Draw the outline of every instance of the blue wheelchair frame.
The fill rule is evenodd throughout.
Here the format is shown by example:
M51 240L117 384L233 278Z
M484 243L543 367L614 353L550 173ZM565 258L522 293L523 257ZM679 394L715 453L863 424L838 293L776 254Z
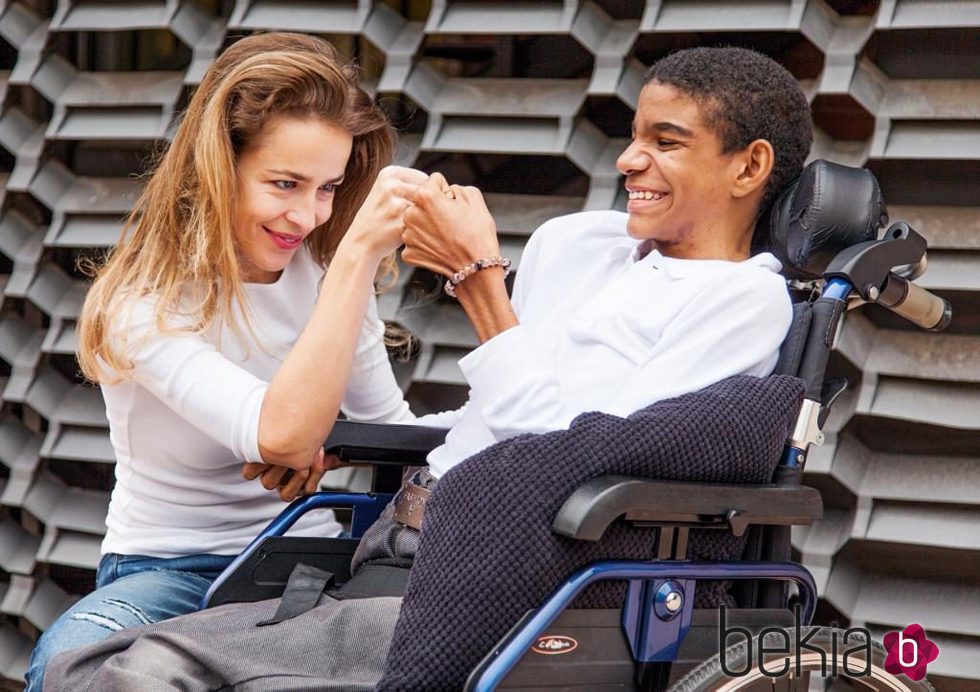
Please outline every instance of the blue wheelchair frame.
M690 626L694 600L694 590L698 580L777 580L793 582L797 586L802 625L810 625L816 606L817 592L813 577L806 568L794 562L770 561L707 562L669 560L652 562L636 561L602 561L583 568L571 575L534 614L513 631L489 654L479 675L467 689L493 690L518 663L534 643L587 586L604 580L626 580L629 584L622 619L622 626L636 663L672 662ZM385 493L320 492L295 500L263 530L212 585L202 601L203 609L235 570L251 558L267 538L283 536L300 517L311 510L349 508L353 510L351 537L359 539L394 497ZM820 297L844 307L853 290L851 282L833 277L824 287ZM788 468L799 468L806 449L787 445L779 465ZM682 607L673 612L665 606L668 594L679 594Z
M663 533L657 535L659 561L602 561L586 566L568 577L539 608L524 617L470 675L466 690L494 690L585 587L609 579L629 583L620 623L635 664L656 666L676 661L681 645L692 626L695 587L698 580L768 580L795 583L798 589L800 626L811 624L818 598L813 577L802 565L781 559L715 562L685 560L687 529L702 527L727 528L740 537L748 524L775 526L783 547L756 554L778 558L788 555L788 525L814 522L822 511L817 492L799 485L809 444L822 442L820 430L831 405L847 384L823 380L832 341L852 298L878 303L928 330L939 331L948 324L952 310L947 302L910 283L924 264L926 241L905 223L894 223L879 240L873 234L886 217L876 182L868 172L816 161L801 176L801 199L797 201L795 184L779 198L769 224L773 247L810 247L802 257L784 258L784 264L804 278L825 278L819 298L806 303L808 311L795 352L780 372L800 376L806 383L806 394L798 423L785 448L771 486L748 486L747 504L770 501L774 490L785 501L808 503L800 512L783 503L777 508L734 510L717 493L731 491L731 485L698 496L698 501L709 499L712 510L694 509L688 504L665 519L645 503L665 488L647 480L640 489L643 500L630 505L642 523L675 531L667 560ZM201 604L206 608L239 567L255 557L267 539L280 537L307 511L322 508L353 508L352 537L359 538L392 499L392 495L321 492L296 500L272 522L213 584ZM614 503L599 508L603 501L587 499L591 490L584 487L586 500L565 516L571 497L556 519L553 529L567 537L596 541L609 521L632 511ZM374 447L369 432L361 431L346 445L351 453ZM424 459L422 435L408 443L415 464ZM637 480L606 477L598 490L623 487ZM385 446L376 457L349 457L392 462L394 446ZM833 228L841 238L810 237L824 228ZM807 205L818 193L823 204ZM778 596L779 608L785 610L785 598ZM695 519L677 520L678 515Z

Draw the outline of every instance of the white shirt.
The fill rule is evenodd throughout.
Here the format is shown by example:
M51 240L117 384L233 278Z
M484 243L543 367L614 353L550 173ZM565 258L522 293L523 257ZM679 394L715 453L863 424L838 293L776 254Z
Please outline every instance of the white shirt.
M774 369L780 345L790 326L792 309L778 260L767 252L742 262L672 259L653 251L641 258L638 242L626 233L627 214L603 211L579 213L547 221L533 234L525 250L511 299L520 324L495 336L460 360L461 369L472 391L445 443L428 455L431 472L437 478L468 457L497 442L524 433L538 433L567 428L575 416L590 410L625 416L656 401L695 391L735 374L766 375Z
M116 482L109 507L103 552L170 557L199 553L237 554L286 506L273 491L265 490L258 481L245 481L240 474L243 461L261 461L258 445L258 422L263 398L269 383L311 316L324 270L301 248L274 284L246 284L244 288L257 341L244 329L244 344L226 327L215 325L206 335L162 333L157 330L152 299L141 300L127 315L116 315L113 324L116 344L121 333L128 337L124 352L134 360L134 379L102 387L116 460ZM373 298L357 344L353 367L341 408L350 419L370 422L409 421L413 418L394 379L382 340L383 328ZM296 524L290 535L336 535L342 529L329 511L310 513Z

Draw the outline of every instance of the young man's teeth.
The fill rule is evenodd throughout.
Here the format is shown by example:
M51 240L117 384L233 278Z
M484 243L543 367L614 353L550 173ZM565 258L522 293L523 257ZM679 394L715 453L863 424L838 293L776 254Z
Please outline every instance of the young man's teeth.
M664 193L648 191L629 191L628 198L631 200L659 200L664 197Z

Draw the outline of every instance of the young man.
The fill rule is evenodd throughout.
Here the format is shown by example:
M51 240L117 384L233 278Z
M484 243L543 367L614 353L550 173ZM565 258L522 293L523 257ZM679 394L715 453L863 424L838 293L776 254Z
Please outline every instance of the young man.
M595 410L624 416L655 401L694 391L735 374L766 375L772 370L792 315L778 261L768 253L749 257L756 220L784 187L799 175L813 139L808 103L792 75L769 58L749 50L699 48L675 53L654 64L645 78L633 124L633 140L616 162L629 195L628 212L584 212L549 221L533 234L525 251L511 302L506 295L503 267L478 269L456 285L455 292L476 330L482 345L459 362L471 389L470 399L447 439L429 458L431 473L438 478L456 464L493 443L520 433L564 429L578 413ZM440 174L432 175L406 213L404 260L450 277L477 260L491 266L499 252L495 226L477 189L448 186Z
M439 174L432 175L405 214L405 261L443 273L475 327L482 344L460 362L472 392L469 403L457 415L445 444L429 455L431 476L437 478L468 457L514 435L564 429L578 413L597 410L623 417L656 401L694 391L736 374L765 375L772 371L792 313L777 259L766 253L749 257L756 219L801 170L813 137L808 104L791 74L770 59L750 51L728 48L687 50L670 55L650 68L638 101L633 140L617 162L630 196L628 213L586 212L549 221L531 236L511 300L507 296L494 223L476 189L449 185ZM186 616L146 628L141 640L123 632L97 645L55 659L44 682L52 689L81 689L81 683L134 688L150 680L212 684L241 678L243 668L263 661L294 676L315 676L372 689L386 654L400 599L341 600L317 607L335 609L313 636L291 638L288 663L283 663L283 629L251 626L270 616L276 605L253 604ZM414 552L415 542L381 524L370 531L357 561ZM269 674L269 690L287 679Z

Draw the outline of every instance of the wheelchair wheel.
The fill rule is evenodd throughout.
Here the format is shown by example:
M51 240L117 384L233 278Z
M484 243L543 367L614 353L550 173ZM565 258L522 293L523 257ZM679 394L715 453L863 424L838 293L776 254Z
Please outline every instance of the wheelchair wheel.
M830 627L807 627L800 630L803 637L815 631L808 641L809 646L800 649L800 676L796 669L796 643L778 634L767 633L764 641L758 636L747 643L745 639L696 667L670 688L668 692L708 692L792 690L802 692L825 690L832 692L848 690L883 690L901 692L934 692L932 685L925 680L913 681L904 676L896 676L886 671L883 666L886 655L884 647L852 631L844 644L844 630ZM760 669L760 645L767 647L762 663L768 675ZM772 649L784 647L789 640L789 653L770 653ZM774 672L782 671L788 663L788 671L782 677L773 677ZM870 643L871 657L867 658L867 647ZM863 647L862 651L851 651L852 647ZM721 667L724 659L726 669L730 675Z

